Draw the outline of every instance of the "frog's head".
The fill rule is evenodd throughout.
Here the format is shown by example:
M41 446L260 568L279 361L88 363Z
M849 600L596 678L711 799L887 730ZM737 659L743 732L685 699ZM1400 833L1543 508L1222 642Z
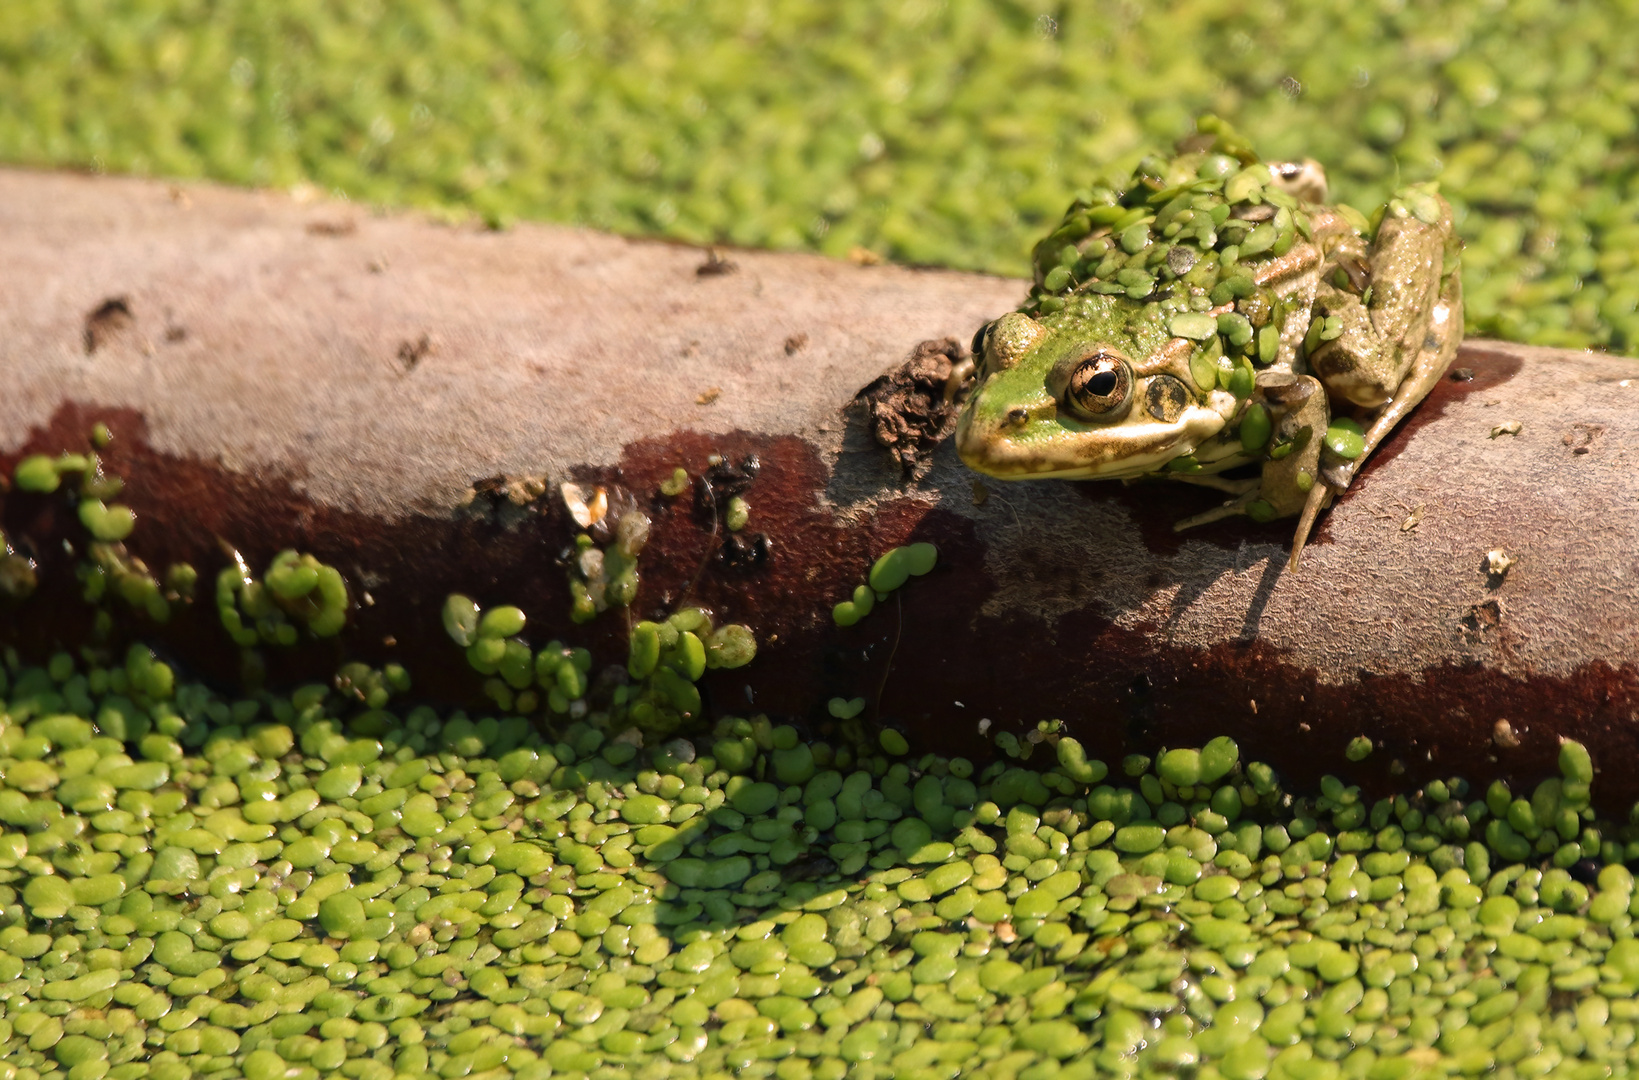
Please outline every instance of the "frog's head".
M955 429L960 458L972 469L1001 479L1072 479L1132 477L1154 472L1221 431L1236 407L1234 396L1219 390L1198 394L1189 368L1195 342L1170 334L1158 305L1109 295L1076 296L1064 310L1037 318L1010 312L981 329L973 344L978 380Z

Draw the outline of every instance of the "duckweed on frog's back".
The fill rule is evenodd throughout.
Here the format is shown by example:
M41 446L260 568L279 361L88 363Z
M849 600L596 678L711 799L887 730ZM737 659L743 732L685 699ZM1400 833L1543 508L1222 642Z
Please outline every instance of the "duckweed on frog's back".
M978 382L957 423L957 448L973 469L1004 479L1164 478L1217 488L1233 496L1222 508L1178 522L1181 529L1241 513L1262 520L1301 514L1290 560L1294 569L1316 515L1348 486L1361 463L1434 386L1454 356L1462 334L1462 296L1450 209L1431 184L1406 188L1369 221L1347 205L1326 206L1326 176L1317 163L1263 163L1237 136L1209 117L1174 159L1147 158L1120 187L1098 187L1073 203L1062 224L1035 249L1035 286L1025 307L989 323L974 339ZM1257 477L1226 475L1255 465Z

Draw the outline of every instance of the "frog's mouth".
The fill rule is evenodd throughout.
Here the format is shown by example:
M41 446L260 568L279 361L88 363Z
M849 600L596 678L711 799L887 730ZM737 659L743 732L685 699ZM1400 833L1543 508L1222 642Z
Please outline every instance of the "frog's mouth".
M1168 462L1189 453L1221 429L1224 422L1218 411L1192 404L1169 422L1134 416L1119 424L1103 426L1054 414L1032 415L1024 409L990 415L970 407L961 414L955 434L956 448L964 465L986 475L1005 480L1127 478L1153 473Z

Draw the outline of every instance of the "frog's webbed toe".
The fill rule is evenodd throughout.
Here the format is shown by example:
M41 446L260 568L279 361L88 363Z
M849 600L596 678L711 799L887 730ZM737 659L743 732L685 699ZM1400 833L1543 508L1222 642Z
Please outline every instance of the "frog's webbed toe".
M1288 569L1295 572L1299 568L1302 552L1318 515L1331 501L1336 491L1323 479L1311 487L1294 534L1291 553L1288 564Z
M1173 528L1176 533L1202 525L1247 514L1247 507L1258 498L1259 491L1255 488L1216 508L1176 521Z

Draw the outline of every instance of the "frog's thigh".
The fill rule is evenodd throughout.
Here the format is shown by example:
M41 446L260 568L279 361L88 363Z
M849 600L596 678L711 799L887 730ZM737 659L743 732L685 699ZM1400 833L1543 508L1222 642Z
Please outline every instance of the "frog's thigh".
M1324 267L1313 310L1316 316L1335 316L1342 324L1342 335L1319 346L1309 358L1311 369L1323 380L1332 396L1372 410L1401 398L1409 375L1424 349L1430 318L1440 294L1445 248L1451 232L1450 211L1441 201L1441 220L1431 224L1410 216L1386 215L1367 257L1367 275L1344 288L1335 280L1330 266ZM1355 289L1364 290L1368 283L1372 294L1370 310Z
M1381 223L1370 253L1370 281L1373 294L1371 315L1373 324L1385 347L1399 352L1408 358L1421 351L1425 325L1441 290L1445 248L1452 231L1449 207L1440 199L1441 217L1437 223L1426 223L1412 216L1401 217L1388 212Z
M1318 286L1312 309L1313 320L1334 319L1341 323L1341 333L1333 339L1322 343L1308 355L1309 368L1322 382L1331 396L1365 408L1375 408L1390 400L1409 366L1410 358L1402 356L1383 340L1360 296L1324 281Z
M1460 275L1454 271L1438 282L1439 295L1430 305L1428 316L1422 326L1423 336L1411 358L1407 373L1387 405L1377 414L1364 434L1364 450L1351 466L1349 472L1367 457L1408 413L1427 396L1443 375L1454 358L1462 338L1464 319Z

